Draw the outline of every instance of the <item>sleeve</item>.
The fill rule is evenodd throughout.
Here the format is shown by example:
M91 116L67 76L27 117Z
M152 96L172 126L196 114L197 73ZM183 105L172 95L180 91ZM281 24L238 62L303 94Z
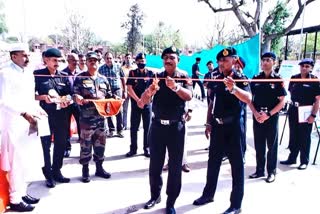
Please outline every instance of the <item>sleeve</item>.
M292 92L291 91L293 86L293 82L290 80L294 79L293 75L290 79L289 86L288 87L288 91Z
M130 70L128 79L127 80L127 81L126 85L134 85L134 70Z
M246 81L240 81L236 83L237 87L241 88L243 90L251 92L250 91L250 87L248 78L245 76L240 77L242 78L238 78Z
M119 69L120 78L121 76L122 78L126 76L125 75L123 70L120 66Z
M77 76L74 82L73 89L73 94L76 94L81 95L80 85L81 81L80 83L80 78L78 77Z
M195 73L197 69L197 64L194 64L192 67L192 75L196 75L196 73Z
M279 97L284 96L288 95L287 94L285 87L284 81L279 82L277 83L278 87L278 92L277 96ZM281 80L283 79L281 78L280 78Z
M315 87L314 91L314 95L315 97L320 95L320 82L314 82L314 89ZM316 76L315 79L318 79Z

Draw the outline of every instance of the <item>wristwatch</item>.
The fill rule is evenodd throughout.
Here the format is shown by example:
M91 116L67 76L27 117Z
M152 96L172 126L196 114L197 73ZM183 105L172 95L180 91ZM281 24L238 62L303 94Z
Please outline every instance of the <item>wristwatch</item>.
M270 112L269 111L265 114L267 114L267 116L271 117L272 116Z
M230 94L234 94L236 91L237 90L235 84L232 88L232 91L231 89Z
M180 84L179 86L178 84L175 89L172 89L173 92L177 93L181 88Z
M316 116L318 115L312 114L310 115L314 118L318 117Z

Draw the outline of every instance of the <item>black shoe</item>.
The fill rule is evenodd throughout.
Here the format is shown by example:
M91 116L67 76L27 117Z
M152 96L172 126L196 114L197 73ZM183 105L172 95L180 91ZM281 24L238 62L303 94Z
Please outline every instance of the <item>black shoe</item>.
M262 177L266 176L265 175L264 173L258 173L256 172L254 173L250 175L249 174L249 179L254 179Z
M233 208L232 207L228 208L225 212L222 213L225 214L240 214L241 212L241 208Z
M193 203L193 205L199 206L202 205L212 202L213 202L213 199L208 197L201 196L200 198L196 199Z
M35 207L29 204L22 202L18 203L20 204L14 204L10 203L9 206L10 206L10 210L20 212L28 212L32 211Z
M166 214L176 214L175 208L173 207L166 207Z
M148 151L146 151L148 150L144 151L144 156L148 158L150 157L150 155Z
M151 198L144 206L144 209L149 209L153 207L157 204L161 202L161 198L159 195L159 197L155 199Z
M71 157L70 156L71 151L72 150L69 149L65 150L64 155L65 158Z
M126 155L126 157L131 157L136 155L138 153L131 151L129 151Z
M56 182L63 183L68 183L70 182L70 178L67 178L62 175L60 171L59 171L55 173L53 173L53 178Z
M108 179L111 177L111 174L107 172L103 169L102 170L98 170L95 172L95 176L103 178Z
M35 198L29 195L25 195L27 196L23 196L22 199L25 203L30 204L36 204L41 200L39 198Z
M90 182L89 168L88 164L84 165L83 164L82 173L82 177L81 181L84 183L86 183Z
M124 138L123 132L122 131L118 131L117 134L118 137L120 138Z
M45 183L48 188L54 188L56 186L56 182L51 178L47 178L49 179L46 179Z
M298 168L299 170L303 170L307 169L307 166L309 165L305 164L300 164Z
M191 171L191 170L188 164L183 164L182 167L182 171L186 172L187 173Z
M269 174L266 180L267 183L271 183L275 181L275 174L271 173L272 174Z
M289 160L281 161L280 160L280 164L285 165L289 165L296 164L296 161L288 159Z

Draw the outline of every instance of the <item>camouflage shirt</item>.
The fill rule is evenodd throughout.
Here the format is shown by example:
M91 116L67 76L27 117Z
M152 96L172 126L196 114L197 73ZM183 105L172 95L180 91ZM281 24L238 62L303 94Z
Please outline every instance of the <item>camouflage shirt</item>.
M74 86L74 94L77 94L81 96L85 99L100 99L111 98L112 96L110 85L107 79L102 75L98 74L96 78L91 77L91 75L87 72L83 72L75 79ZM89 102L88 104L80 105L81 113L81 117L83 118L96 117L100 116L93 103Z

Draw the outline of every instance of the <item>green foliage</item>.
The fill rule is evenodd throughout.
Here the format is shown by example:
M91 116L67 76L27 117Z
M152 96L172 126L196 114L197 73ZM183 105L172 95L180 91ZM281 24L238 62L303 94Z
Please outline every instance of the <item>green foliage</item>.
M2 10L4 6L2 1L0 1L0 36L3 32L4 33L8 32L8 28L6 24L5 15L2 11Z
M14 36L11 36L6 38L6 42L11 43L15 43L19 42L19 38Z
M142 43L142 35L141 30L143 26L143 22L144 16L138 4L135 4L130 7L128 14L127 12L127 16L128 20L123 23L122 22L121 28L128 30L125 44L127 48L127 51L132 53L135 54Z
M262 31L263 31L265 35L269 35L283 32L285 28L285 24L290 16L290 14L286 5L283 1L278 0L276 7L271 11L269 11L269 15L271 18L264 25Z
M183 47L183 42L182 37L179 30L173 30L171 26L167 26L165 23L160 21L152 33L145 36L144 39L144 45L146 53L148 53L156 55L160 54L164 48L174 45L176 47L180 49Z

